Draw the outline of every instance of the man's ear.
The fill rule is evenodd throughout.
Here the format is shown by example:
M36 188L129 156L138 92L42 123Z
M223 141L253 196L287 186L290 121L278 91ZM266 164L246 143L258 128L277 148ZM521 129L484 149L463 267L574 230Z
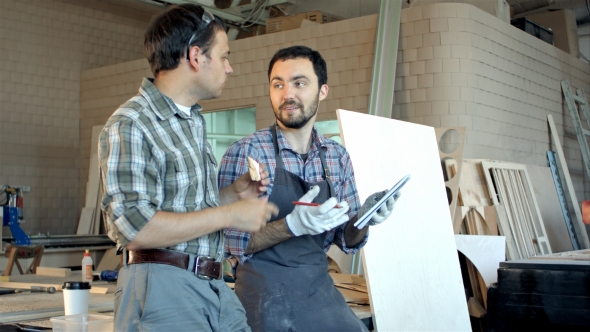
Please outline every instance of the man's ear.
M329 89L328 85L324 84L320 87L319 96L319 100L321 101L325 99L327 97Z
M195 69L195 71L198 71L199 63L200 63L199 58L200 54L201 56L201 51L199 47L197 46L191 46L189 52L188 56L189 62L189 66Z

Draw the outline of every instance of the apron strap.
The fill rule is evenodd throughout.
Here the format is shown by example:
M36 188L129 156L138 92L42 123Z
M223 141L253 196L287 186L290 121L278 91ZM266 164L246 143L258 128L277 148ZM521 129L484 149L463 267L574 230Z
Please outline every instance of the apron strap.
M319 154L323 170L324 170L324 178L327 182L328 186L330 190L330 197L336 197L334 186L331 180L331 174L327 165L323 149L320 146L319 150ZM278 124L271 127L274 148L275 152L276 166L278 168L285 169L280 154L278 144L277 133L276 129Z
M322 165L324 172L324 178L327 182L328 186L330 190L330 197L336 197L336 196L333 184L331 180L331 174L327 166L323 149L320 146L319 150L319 154Z
M276 164L276 168L279 168L284 169L284 166L280 154L278 146L278 142L276 129L277 125L275 123L275 125L271 127L271 130L273 138L273 142L275 153Z

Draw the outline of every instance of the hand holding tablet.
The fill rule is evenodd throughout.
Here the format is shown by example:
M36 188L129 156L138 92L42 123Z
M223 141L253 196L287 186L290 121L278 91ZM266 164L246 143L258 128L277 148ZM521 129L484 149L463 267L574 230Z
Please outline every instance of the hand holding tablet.
M410 174L407 174L387 192L384 196L365 213L355 222L354 226L360 229L366 226L371 220L376 212L393 196L399 193L399 191L407 182L410 178Z

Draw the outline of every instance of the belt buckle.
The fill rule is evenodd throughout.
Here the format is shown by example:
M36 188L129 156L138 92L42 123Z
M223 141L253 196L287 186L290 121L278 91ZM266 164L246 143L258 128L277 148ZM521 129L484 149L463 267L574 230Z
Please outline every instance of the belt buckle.
M208 280L212 280L213 278L209 276L201 274L198 273L199 262L202 261L215 261L215 258L213 257L203 255L201 256L196 256L195 258L194 271L195 277L196 275L199 279Z

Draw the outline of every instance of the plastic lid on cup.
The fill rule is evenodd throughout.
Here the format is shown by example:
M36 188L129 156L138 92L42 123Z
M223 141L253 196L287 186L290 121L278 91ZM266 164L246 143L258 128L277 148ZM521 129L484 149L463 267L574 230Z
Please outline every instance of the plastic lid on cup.
M79 289L83 290L87 289L91 289L91 286L89 282L75 281L67 281L65 282L64 283L62 289L74 290Z

